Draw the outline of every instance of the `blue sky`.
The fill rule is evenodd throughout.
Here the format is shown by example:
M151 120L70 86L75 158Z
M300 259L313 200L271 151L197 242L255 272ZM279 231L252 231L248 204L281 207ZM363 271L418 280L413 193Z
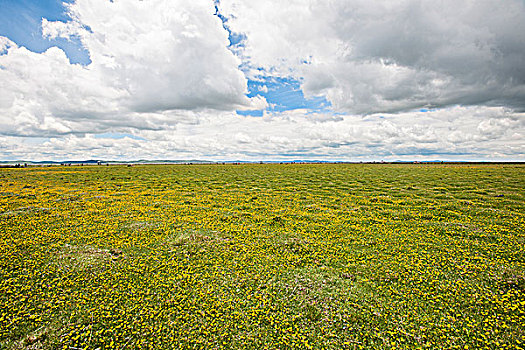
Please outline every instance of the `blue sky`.
M65 22L70 19L68 18L64 4L71 1L45 0L0 0L0 35L8 37L17 44L35 52L42 52L53 46L57 46L63 49L72 63L88 64L90 61L88 52L82 48L80 42L76 39L68 40L60 38L51 40L43 38L41 24L43 18L54 21L61 21Z
M248 80L248 85L249 97L261 96L265 98L270 106L267 110L273 112L281 112L289 110L302 109L307 109L312 112L321 112L325 111L329 108L330 104L323 96L306 99L301 89L300 82L295 79L287 77L271 77L267 78L262 76L254 80ZM228 23L228 19L221 14L218 7L219 1L215 0L216 15L222 20L224 29L228 31L228 37L231 49L243 48L246 36L241 33L236 33L229 28ZM263 116L263 110L249 110L245 111L237 110L237 114L248 116Z
M268 111L275 112L283 112L288 110L305 109L311 112L328 112L330 104L323 96L307 99L305 98L299 81L288 78L278 78L273 77L269 78L262 78L259 80L248 80L249 97L262 96L266 99L269 105ZM262 116L263 110L256 110L252 111L237 111L237 113L243 115Z

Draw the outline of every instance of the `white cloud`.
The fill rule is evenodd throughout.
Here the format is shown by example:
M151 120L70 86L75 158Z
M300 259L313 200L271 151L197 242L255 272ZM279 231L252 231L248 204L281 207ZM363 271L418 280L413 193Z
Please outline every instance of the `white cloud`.
M247 88L246 78L238 68L241 62L227 47L229 43L227 31L223 28L221 20L215 14L215 9L212 2L204 0L196 1L183 0L171 1L158 0L142 1L128 1L82 0L70 6L70 11L76 25L71 27L77 31L65 30L67 35L78 35L88 51L94 66L98 69L105 84L118 87L129 94L122 104L135 111L156 111L180 109L197 109L208 108L224 110L251 107L251 102L260 103L260 100L250 101L245 95ZM48 22L48 26L62 27L62 23Z
M42 20L42 37L49 39L53 39L61 37L63 38L70 39L75 36L80 36L80 34L84 34L85 37L88 33L87 29L84 28L79 21L71 21L67 22L55 21L48 21L45 17Z
M212 1L164 1L160 0L140 1L79 0L68 6L72 20L66 23L42 20L42 31L45 38L77 37L89 53L92 62L86 66L71 64L62 49L53 47L41 54L32 52L15 44L5 37L0 37L0 81L0 127L3 134L38 135L93 131L98 127L103 130L105 124L134 125L133 115L140 112L146 126L150 112L161 113L171 110L226 110L263 108L267 105L263 98L247 98L247 80L238 67L241 62L228 48L228 34L219 18L214 15L215 10Z
M319 0L282 2L274 0L256 2L240 0L221 0L221 11L228 19L228 25L234 31L245 35L243 55L253 67L264 67L267 74L288 75L301 80L306 96L325 95L337 111L357 113L400 111L426 106L475 105L482 104L514 107L521 110L525 109L525 2L518 0L496 1L492 0L474 1L388 1L343 0L325 1Z
M101 84L97 75L93 73L91 68L70 64L65 54L60 48L53 47L41 54L32 52L11 42L7 41L9 47L6 54L0 56L0 79L3 83L0 87L0 128L4 134L11 134L35 136L45 133L61 133L73 131L72 125L80 120L89 119L91 123L108 114L119 110L118 100L124 96L124 92L114 87Z
M525 136L525 116L500 107L455 107L447 109L425 112L407 112L394 115L338 116L331 118L307 114L303 111L292 111L276 114L266 114L262 117L240 117L230 112L202 113L189 122L181 122L187 119L185 115L171 115L171 118L179 118L180 123L165 125L159 130L120 129L135 136L116 139L95 137L95 135L54 137L39 143L20 142L19 138L11 137L3 138L3 153L11 159L27 158L40 159L49 154L52 159L187 159L232 160L237 159L260 160L301 159L372 160L424 159L519 160L525 156L525 147L522 141Z

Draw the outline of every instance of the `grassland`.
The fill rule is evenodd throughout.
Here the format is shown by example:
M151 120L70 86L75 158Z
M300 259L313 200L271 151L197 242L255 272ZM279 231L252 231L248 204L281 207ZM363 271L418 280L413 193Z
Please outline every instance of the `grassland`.
M150 348L359 349L363 348L520 349L525 341L525 166L516 165L294 165L107 166L0 169L0 348L126 349Z

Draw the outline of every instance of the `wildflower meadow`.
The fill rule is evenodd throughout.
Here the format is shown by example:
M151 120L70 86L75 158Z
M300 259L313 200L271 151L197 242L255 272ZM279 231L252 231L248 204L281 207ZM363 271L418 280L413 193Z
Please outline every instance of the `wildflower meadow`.
M63 166L0 169L0 349L401 349L525 349L525 166L516 164L214 164L210 165Z

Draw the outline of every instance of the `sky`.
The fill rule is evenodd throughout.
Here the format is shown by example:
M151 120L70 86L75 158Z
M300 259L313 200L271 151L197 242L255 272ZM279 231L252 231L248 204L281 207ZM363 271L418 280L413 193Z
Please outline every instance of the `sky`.
M0 160L102 160L180 159L268 161L305 160L364 161L426 160L525 161L525 0L419 0L305 0L276 1L222 0L0 0Z

